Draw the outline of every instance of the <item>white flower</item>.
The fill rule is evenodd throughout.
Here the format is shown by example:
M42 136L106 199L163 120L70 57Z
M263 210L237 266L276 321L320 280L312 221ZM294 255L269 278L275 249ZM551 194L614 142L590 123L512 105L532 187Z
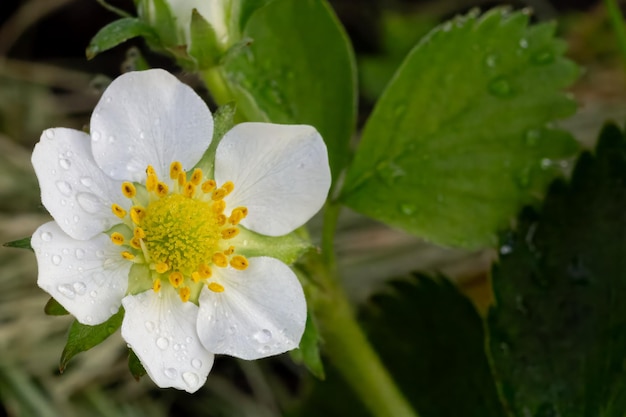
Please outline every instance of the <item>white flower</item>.
M306 306L303 291L293 271L281 261L267 256L246 256L245 230L271 236L285 235L306 222L323 204L331 183L326 148L318 132L310 126L241 123L227 133L217 147L213 180L195 166L211 142L214 121L206 105L191 89L163 70L125 73L110 84L91 117L90 134L62 127L45 130L31 157L41 188L42 202L55 219L36 230L31 240L39 267L38 285L50 294L83 324L95 325L106 321L124 305L122 334L157 385L194 392L203 385L212 366L214 354L227 354L249 360L282 353L298 346L306 320Z

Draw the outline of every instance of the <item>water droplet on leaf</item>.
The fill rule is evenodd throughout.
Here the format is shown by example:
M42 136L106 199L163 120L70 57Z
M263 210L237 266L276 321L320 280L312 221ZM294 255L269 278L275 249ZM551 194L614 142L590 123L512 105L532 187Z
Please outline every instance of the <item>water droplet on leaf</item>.
M512 89L509 82L505 78L501 77L497 77L489 83L488 87L488 91L493 95L499 97L509 97L512 93Z
M546 65L551 63L554 59L554 55L552 51L548 50L544 50L538 52L533 55L531 59L532 63L536 64L537 65Z
M408 216L412 215L416 212L417 208L414 204L406 203L404 203L400 205L400 211L404 214Z

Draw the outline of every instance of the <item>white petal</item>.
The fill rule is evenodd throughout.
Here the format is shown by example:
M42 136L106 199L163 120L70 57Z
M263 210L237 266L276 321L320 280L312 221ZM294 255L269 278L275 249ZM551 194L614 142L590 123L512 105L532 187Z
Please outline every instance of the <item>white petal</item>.
M217 354L226 354L249 360L275 355L298 347L306 323L306 303L301 285L294 273L287 265L273 258L265 257L249 258L249 267L244 271L237 271L231 268L223 269L214 268L215 280L226 288L220 293L211 292L205 285L199 299L198 332L202 343L208 350Z
M229 180L234 183L236 189L226 198L227 210L240 206L245 206L250 210L248 215L241 224L254 231L271 236L280 236L292 231L310 219L323 205L330 187L331 179L326 147L319 133L312 126L298 125L282 125L263 123L241 123L227 133L217 148L215 166L215 178L219 185Z
M121 249L113 244L107 235L100 234L88 240L78 241L65 234L55 222L49 222L39 227L30 240L38 262L38 285L53 297L83 324L94 325L102 323L118 311L122 298L127 291L129 270L132 264L121 257Z
M183 303L174 289L165 285L159 293L149 290L139 294L127 296L123 300L125 315L122 326L122 336L138 356L150 377L161 388L172 387L193 393L203 386L214 362L214 355L206 350L199 342L196 331L196 323L198 307L191 302Z
M32 162L40 185L42 203L66 233L76 239L88 239L121 221L111 212L111 203L116 203L125 208L131 206L120 190L122 182L112 179L99 169L93 158L89 136L81 131L63 128L56 128L44 131L32 154Z
M200 159L211 142L213 129L213 120L209 109L199 96L189 87L167 72L159 69L126 73L115 79L105 91L95 109L91 119L91 135L95 160L106 173L115 179L129 179L142 183L145 179L145 169L149 164L153 166L160 178L169 179L169 167L172 161L180 161L185 169L191 169Z

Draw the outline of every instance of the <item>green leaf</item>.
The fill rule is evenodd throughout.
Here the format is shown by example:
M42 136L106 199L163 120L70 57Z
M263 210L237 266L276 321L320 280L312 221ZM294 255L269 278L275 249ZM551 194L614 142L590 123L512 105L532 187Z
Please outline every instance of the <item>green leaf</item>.
M142 377L146 375L147 373L136 354L132 349L129 349L128 364L129 370L133 376L135 380L139 381Z
M110 49L130 39L138 36L142 36L151 42L158 42L158 37L154 31L149 25L137 18L123 18L110 23L103 27L92 39L86 50L86 55L87 59L91 59L100 53Z
M347 205L364 214L440 244L476 248L497 243L496 231L507 226L523 204L535 202L561 168L560 160L573 155L579 147L569 134L549 127L551 121L571 114L576 109L573 101L559 91L573 82L578 74L577 66L563 57L564 43L553 38L554 24L544 24L528 27L528 16L522 12L508 14L497 8L480 17L470 14L439 26L414 48L394 77L367 122L354 162L348 172L342 198Z
M500 417L504 416L484 349L484 334L482 321L471 302L466 298L447 280L417 276L409 282L394 282L388 293L379 295L362 311L361 320L368 337L402 392L421 417ZM348 415L369 415L350 411L362 409L354 395L338 377L332 366L327 366L327 381L315 385L311 397L306 403L300 416L315 416L336 417Z
M224 74L241 112L247 120L279 123L308 124L315 126L324 138L329 151L331 169L335 179L347 161L349 153L349 141L354 128L356 111L355 63L353 53L346 34L327 2L320 0L276 0L257 10L248 20L242 37L252 39L250 47L224 61Z
M295 362L304 364L309 371L317 378L321 380L325 379L324 367L321 359L319 347L319 335L317 327L312 316L308 313L305 330L300 342L299 348L294 350L290 351L290 355Z
M4 248L5 247L9 247L23 249L28 249L32 251L31 242L31 236L8 242L3 243Z
M219 48L219 44L214 30L211 26L200 14L196 9L193 9L192 14L190 33L191 41L189 48L189 54L197 63L199 69L206 69L216 65L222 53Z
M623 260L626 248L626 143L623 133L614 125L608 125L602 131L595 155L584 153L578 161L570 185L558 180L552 185L540 212L529 209L520 214L518 230L502 237L501 262L493 267L493 284L497 305L490 313L488 326L491 354L502 392L514 416L623 417L626 406L626 370L623 364L626 345L626 265Z
M68 315L69 313L58 301L51 297L46 304L44 308L44 310L45 314L53 316L57 316Z
M69 360L79 353L86 351L99 344L109 337L121 326L124 315L124 311L122 307L120 310L104 323L98 325L92 326L82 324L75 320L70 328L66 345L62 353L59 368L60 372L64 371Z

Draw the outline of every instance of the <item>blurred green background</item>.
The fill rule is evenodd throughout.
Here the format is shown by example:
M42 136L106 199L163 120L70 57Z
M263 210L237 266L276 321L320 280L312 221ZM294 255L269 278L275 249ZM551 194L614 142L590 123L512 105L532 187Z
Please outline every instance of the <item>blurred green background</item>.
M204 388L193 396L175 390L158 390L147 377L137 383L127 370L127 350L118 332L99 346L73 360L61 376L57 365L72 318L46 316L42 310L49 296L36 286L36 262L31 252L3 247L0 251L0 416L166 416L183 415L206 416L279 416L291 409L310 387L312 377L286 355L252 363L219 356ZM0 243L31 235L37 226L50 219L40 203L38 186L30 162L30 153L43 128L61 126L80 129L88 125L90 113L108 82L122 72L132 70L137 56L142 54L152 66L165 67L199 90L201 95L211 101L197 79L178 70L167 58L150 53L141 39L132 40L87 62L83 52L93 34L116 17L95 0L0 0ZM346 211L342 216L337 243L344 287L357 308L392 277L401 277L412 271L441 272L453 278L483 312L490 301L486 274L495 255L492 251L470 252L439 248ZM586 70L572 92L581 105L577 116L563 122L586 147L593 145L594 136L606 118L623 124L626 107L624 68L601 1L551 1L531 0L507 2L514 8L532 7L536 20L558 19L561 36L570 44L569 56ZM437 23L475 7L486 9L502 2L459 0L428 1L356 0L330 1L351 37L357 55L360 85L359 122L363 123L386 84L411 47ZM110 4L132 13L132 0L110 0ZM313 236L317 236L317 221L311 224Z

